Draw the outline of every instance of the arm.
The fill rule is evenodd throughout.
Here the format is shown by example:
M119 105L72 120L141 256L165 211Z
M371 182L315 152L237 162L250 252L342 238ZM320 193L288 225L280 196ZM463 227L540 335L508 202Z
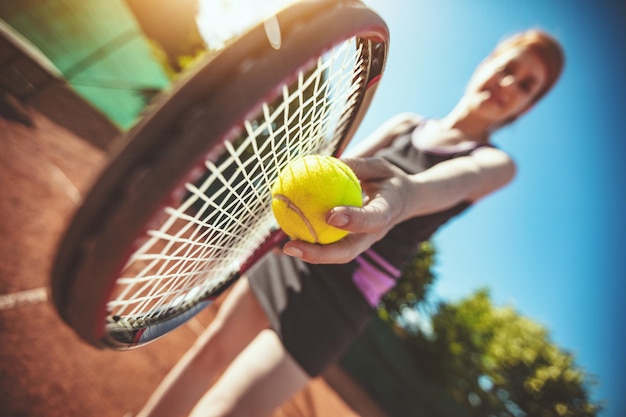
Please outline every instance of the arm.
M451 207L463 201L475 202L509 183L513 179L516 169L515 164L507 154L497 149L491 148L482 148L467 156L446 161L418 174L409 177L413 183L412 187L415 191L408 194L407 210L402 217L405 219L438 211Z
M509 156L502 151L492 148L483 148L470 155L443 162L423 172L413 175L408 175L382 158L352 159L345 160L352 168L361 181L369 200L362 208L352 207L337 207L330 212L327 218L328 223L353 232L338 242L327 245L315 245L299 241L289 241L283 249L287 254L299 257L310 263L344 263L353 259L387 234L390 229L399 223L412 217L428 214L451 207L462 201L474 202L507 184L515 176L515 165Z

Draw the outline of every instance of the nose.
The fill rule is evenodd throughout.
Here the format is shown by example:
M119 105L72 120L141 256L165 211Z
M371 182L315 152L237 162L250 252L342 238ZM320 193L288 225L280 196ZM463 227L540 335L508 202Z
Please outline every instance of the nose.
M501 78L499 84L500 92L500 96L503 102L508 102L514 97L518 90L515 87L517 81L515 76L512 74L508 74Z
M514 84L515 83L515 79L513 75L510 74L505 76L500 80L500 86L503 87L508 87Z

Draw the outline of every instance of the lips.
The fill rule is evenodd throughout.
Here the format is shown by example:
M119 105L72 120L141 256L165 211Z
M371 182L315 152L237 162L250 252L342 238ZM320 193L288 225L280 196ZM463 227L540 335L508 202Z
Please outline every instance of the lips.
M489 99L490 99L495 102L497 106L501 108L504 107L504 103L503 99L497 90L492 87L488 87L484 90L489 94Z

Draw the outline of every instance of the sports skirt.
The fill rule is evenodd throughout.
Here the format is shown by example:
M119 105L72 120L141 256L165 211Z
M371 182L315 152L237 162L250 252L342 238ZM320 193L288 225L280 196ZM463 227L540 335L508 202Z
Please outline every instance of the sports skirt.
M339 265L318 265L308 264L280 253L269 253L247 273L251 289L268 317L270 324L281 340L285 348L297 363L312 377L318 376L327 366L337 361L362 331L375 312L352 279L357 266L355 262Z

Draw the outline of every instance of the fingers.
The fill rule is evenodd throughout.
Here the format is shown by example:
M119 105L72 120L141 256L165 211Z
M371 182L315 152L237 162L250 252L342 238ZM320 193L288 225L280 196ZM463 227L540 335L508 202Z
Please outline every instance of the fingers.
M326 220L330 225L355 233L375 233L388 224L390 220L391 207L390 207L387 193L382 193L383 188L389 185L384 182L397 175L397 171L385 160L381 158L346 158L344 162L349 165L359 179L366 194L364 206L359 208L344 206L334 208L328 214Z
M382 158L376 157L369 158L342 158L342 161L346 163L354 172L361 182L374 181L387 179L395 175L396 173L393 166L389 162Z
M346 163L352 168L359 179L366 196L365 204L362 208L344 206L335 208L329 212L326 220L331 225L355 233L379 233L392 227L406 203L406 195L410 191L405 173L401 171L382 158L367 158L363 159L346 159Z
M311 244L303 241L293 240L286 243L283 248L283 252L290 256L299 258L306 262L314 264L341 264L346 263L354 259L361 253L369 248L375 241L371 235L363 235L351 234L337 242L325 245Z
M349 158L343 159L353 170L361 182L363 189L366 193L366 204L362 207L355 207L343 206L333 208L328 214L326 218L327 223L335 227L352 232L343 239L335 243L324 245L317 245L301 241L293 240L285 244L283 248L284 253L290 256L296 257L310 263L330 264L345 263L351 261L381 238L393 227L404 204L405 195L402 191L402 173L382 158Z
M376 196L370 199L366 205L362 207L352 207L344 206L333 208L328 214L326 219L327 223L335 227L349 231L353 233L376 233L389 224L390 220L390 212L388 202L380 196Z
M299 258L309 263L322 264L337 264L349 262L355 258L383 236L390 227L387 212L383 210L379 211L376 207L378 201L374 200L364 208L350 207L337 207L330 212L327 220L329 224L352 232L338 242L322 245L309 243L297 240L293 240L286 243L283 248L283 252L288 255Z

